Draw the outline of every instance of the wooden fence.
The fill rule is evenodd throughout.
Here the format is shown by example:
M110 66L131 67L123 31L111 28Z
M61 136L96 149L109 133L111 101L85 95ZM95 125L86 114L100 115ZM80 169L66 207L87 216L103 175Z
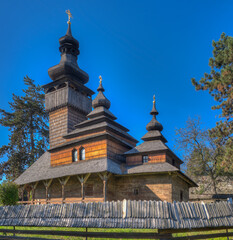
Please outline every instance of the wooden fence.
M46 239L46 236L56 236L59 240L59 236L86 238L106 238L117 239L121 238L130 239L172 239L176 240L189 239L203 239L224 237L229 240L233 238L233 204L230 202L223 202L204 204L206 203L176 202L172 203L157 201L135 201L126 200L122 201L112 202L59 204L35 205L24 205L0 207L0 225L5 229L0 229L1 234L0 239L32 239L38 240L42 238L31 237L37 235L45 237L41 239ZM49 229L48 227L58 227L64 229L64 231L58 231ZM129 231L126 229L142 229L135 232ZM177 236L177 233L184 233L189 236ZM35 229L26 230L25 227L35 227ZM67 226L73 228L72 231L66 230ZM114 229L114 232L110 231L107 229ZM10 226L14 229L5 228ZM45 228L48 230L42 230L41 227ZM79 230L84 228L84 232Z
M177 240L184 240L201 239L218 238L223 237L229 240L233 238L233 231L231 231L232 228L218 228L198 229L192 230L188 229L176 230L158 230L154 232L126 232L124 231L120 232L116 232L98 231L94 232L93 229L89 232L87 227L84 231L70 231L42 230L41 231L39 227L38 230L27 230L17 229L15 226L14 229L0 229L0 233L5 235L1 236L0 235L0 239L19 239L42 240L46 240L45 236L68 237L80 237L85 239L92 238L122 239L159 239L164 240L168 239ZM189 234L186 236L173 236L178 233L182 233ZM39 235L42 237L31 237L34 235ZM217 234L209 231L215 231L218 230ZM19 236L17 235L29 235L27 236ZM194 233L191 236L190 233Z

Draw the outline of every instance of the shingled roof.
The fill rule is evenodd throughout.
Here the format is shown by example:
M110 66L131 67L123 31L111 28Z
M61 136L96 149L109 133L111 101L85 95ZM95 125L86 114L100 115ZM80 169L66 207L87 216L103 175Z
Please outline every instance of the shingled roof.
M14 182L19 185L35 182L42 180L44 180L56 178L81 174L90 173L104 172L106 171L117 174L121 174L122 172L120 168L120 165L113 161L107 158L102 158L98 159L81 161L76 163L69 164L53 167L51 167L50 162L50 153L46 152L32 165L22 174Z
M189 178L185 175L177 168L166 162L161 163L145 164L140 165L128 166L124 163L118 162L108 158L102 158L90 160L86 160L64 165L57 166L55 167L51 167L50 162L50 153L46 151L43 155L22 174L15 180L15 184L22 185L43 180L52 179L62 177L88 173L109 172L118 175L154 173L176 172L186 178L186 179L191 185L196 186L196 184Z
M233 227L233 204L226 202L212 203L206 204L202 203L180 202L171 203L159 201L124 201L97 203L79 203L56 205L24 205L0 207L0 226L26 226L49 227L77 227L100 228L123 228L146 229L191 229L210 228Z

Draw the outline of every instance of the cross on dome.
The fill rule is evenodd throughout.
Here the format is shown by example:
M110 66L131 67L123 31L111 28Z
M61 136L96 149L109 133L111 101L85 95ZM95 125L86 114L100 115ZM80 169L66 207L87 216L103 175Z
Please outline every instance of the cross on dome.
M73 18L73 17L69 9L64 12L66 12L68 16L68 20L67 23L70 24L71 24L70 19Z

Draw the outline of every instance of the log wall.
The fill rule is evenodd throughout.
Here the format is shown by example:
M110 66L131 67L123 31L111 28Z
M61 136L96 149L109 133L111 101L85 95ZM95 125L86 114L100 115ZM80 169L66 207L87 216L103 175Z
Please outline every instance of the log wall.
M111 175L107 182L107 196L106 200L111 201L124 200L122 199L133 200L158 200L171 202L176 201L180 201L180 191L182 191L183 197L182 201L188 201L189 196L188 193L188 186L186 182L177 176L172 175L166 174L146 174L142 175L120 176ZM103 201L103 182L97 174L91 174L90 176L84 185L84 201L88 202L93 201ZM71 202L77 202L81 201L81 185L76 176L71 176L66 185L65 186L65 200ZM55 203L61 203L62 197L62 187L58 179L54 179L48 190L49 200ZM35 191L35 199L44 200L45 203L45 186L40 181Z
M100 141L92 142L80 145L80 144L75 145L71 147L69 147L65 149L54 152L51 153L51 166L55 166L67 164L71 164L72 162L72 151L73 149L77 149L79 153L79 150L82 147L86 148L85 149L85 159L84 161L93 159L107 157L107 140L102 140ZM79 154L78 155L78 160L79 158Z
M108 201L117 200L121 200L125 199L132 200L159 200L171 202L172 200L172 189L171 178L168 174L150 175L147 174L143 175L139 175L119 177L115 177L111 178L111 180L108 185Z

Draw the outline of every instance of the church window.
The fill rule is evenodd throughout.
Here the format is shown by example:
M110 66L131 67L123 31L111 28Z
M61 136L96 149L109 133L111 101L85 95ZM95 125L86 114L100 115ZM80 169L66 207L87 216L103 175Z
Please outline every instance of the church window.
M148 161L148 155L143 155L142 157L142 161L143 163L147 163Z
M77 149L73 149L72 154L72 162L77 162L78 160L78 156Z
M85 148L81 147L79 153L79 159L81 160L85 160Z
M138 195L139 194L139 190L140 189L136 188L134 190L134 195Z
M180 201L183 201L183 191L181 189L180 194Z
M176 160L172 159L172 165L175 166L175 161Z

